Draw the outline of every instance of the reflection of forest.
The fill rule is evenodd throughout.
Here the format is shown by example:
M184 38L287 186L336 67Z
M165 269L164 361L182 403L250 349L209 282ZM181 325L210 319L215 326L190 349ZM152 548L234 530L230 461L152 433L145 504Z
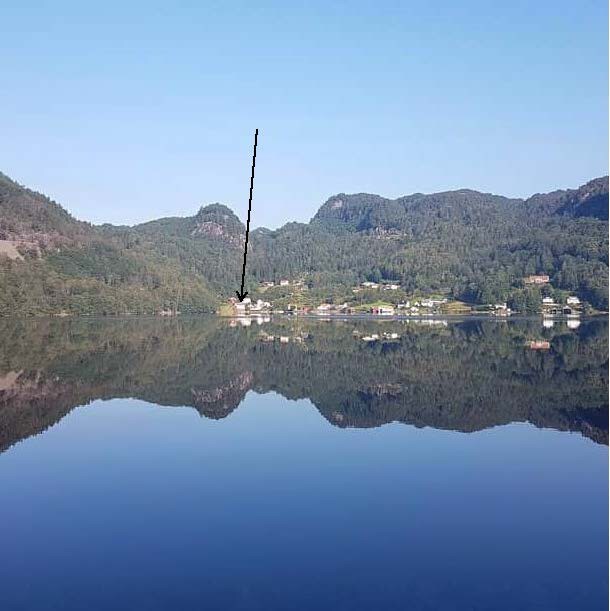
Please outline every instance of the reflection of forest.
M237 407L248 390L260 392L276 391L289 399L309 398L328 421L340 427L373 427L393 421L468 432L516 421L528 421L540 427L579 431L599 443L608 444L608 320L592 319L573 331L561 324L544 330L539 321L506 322L471 319L444 326L422 326L394 321L332 322L282 320L260 326L240 327L215 318L179 319L63 320L2 321L0 334L0 451L56 422L76 406L98 399L134 397L160 405L189 405L209 418L223 418ZM535 339L548 340L549 350L530 350L525 343ZM365 342L361 337L378 335L380 340Z

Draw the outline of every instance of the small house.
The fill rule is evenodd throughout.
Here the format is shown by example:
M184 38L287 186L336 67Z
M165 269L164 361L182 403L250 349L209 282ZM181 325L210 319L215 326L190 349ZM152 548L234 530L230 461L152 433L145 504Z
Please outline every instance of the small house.
M550 342L546 341L537 340L529 341L529 345L530 349L535 350L546 350L550 349Z
M395 311L394 307L390 306L378 306L371 309L374 314L381 315L385 315L390 316L394 315Z
M546 284L550 282L550 276L541 274L543 275L531 275L527 277L523 280L525 284L530 284L539 285Z

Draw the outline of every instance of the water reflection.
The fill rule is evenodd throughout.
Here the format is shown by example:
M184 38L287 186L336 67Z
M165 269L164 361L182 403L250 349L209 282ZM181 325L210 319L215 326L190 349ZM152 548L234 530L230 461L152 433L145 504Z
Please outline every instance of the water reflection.
M236 409L250 389L262 394L273 390L290 399L308 398L324 418L337 427L374 427L394 421L415 425L469 432L518 421L529 421L537 426L581 433L598 443L608 444L608 324L606 319L540 325L540 321L463 320L345 321L271 320L260 316L260 320L179 319L3 321L0 326L0 450L49 427L75 407L97 399L132 397L167 406L191 406L206 418L223 419Z

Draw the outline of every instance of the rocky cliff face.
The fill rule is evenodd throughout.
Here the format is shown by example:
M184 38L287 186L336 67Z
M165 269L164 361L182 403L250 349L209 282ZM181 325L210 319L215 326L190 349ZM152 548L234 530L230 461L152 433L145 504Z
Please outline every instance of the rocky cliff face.
M197 237L202 236L214 239L219 239L237 247L241 247L245 240L245 227L236 215L226 206L219 204L213 204L202 208L194 218L194 225L191 231L191 236Z

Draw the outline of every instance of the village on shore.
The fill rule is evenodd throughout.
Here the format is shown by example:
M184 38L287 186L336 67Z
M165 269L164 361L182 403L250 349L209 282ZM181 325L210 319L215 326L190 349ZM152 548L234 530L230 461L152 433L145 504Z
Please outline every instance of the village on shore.
M308 304L303 294L307 292L302 281L283 280L278 283L264 282L258 291L254 291L255 298L246 297L241 301L231 298L218 313L229 318L229 327L263 326L273 322L273 314L286 315L295 319L346 322L350 319L381 323L386 320L391 326L353 328L353 338L367 344L377 345L400 342L404 325L437 328L449 327L449 318L474 315L505 319L515 313L505 304L472 305L436 295L427 296L417 295L407 298L400 294L401 286L395 283L379 283L366 281L350 290L357 298L337 304L324 301L316 305L311 305L311 295ZM538 313L542 319L541 331L549 331L556 325L566 325L568 330L575 331L581 326L581 318L587 305L574 295L552 289L548 276L538 275L524 278L524 284L546 285L545 296L541 293ZM299 325L292 332L286 327L278 334L261 329L258 337L262 343L301 344L308 340L308 333ZM547 351L551 349L551 341L543 334L536 333L524 342L524 348L534 351ZM552 290L554 297L548 295Z
M324 296L325 291L308 288L303 280L282 279L277 282L269 281L262 282L253 293L253 297L247 297L240 301L233 297L217 311L221 316L244 317L279 314L313 317L340 317L347 316L376 317L422 317L487 315L495 317L508 317L516 313L507 303L471 304L451 298L445 295L416 293L408 294L398 283L365 281L349 289L349 294ZM548 319L558 318L577 319L586 311L588 304L582 303L578 296L553 288L548 275L532 275L522 279L524 287L532 286L540 289L540 301L534 305L536 310L528 309L528 314L539 314Z

